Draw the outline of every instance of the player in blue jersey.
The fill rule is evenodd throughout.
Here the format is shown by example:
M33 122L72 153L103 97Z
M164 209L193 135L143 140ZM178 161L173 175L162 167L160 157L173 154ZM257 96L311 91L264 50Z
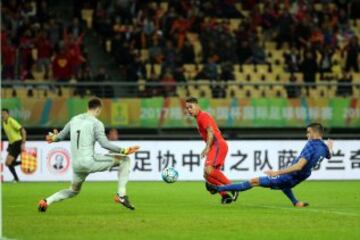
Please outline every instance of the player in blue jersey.
M307 135L308 141L298 157L292 161L291 167L279 170L271 170L265 171L266 176L253 178L249 181L243 182L239 184L234 184L219 186L210 185L210 189L215 192L226 191L245 191L257 186L279 190L281 190L291 201L295 207L305 207L309 205L309 203L298 201L295 197L291 189L301 182L308 178L311 174L311 170L325 158L330 159L332 150L333 143L332 140L328 140L327 144L323 143L322 137L324 133L324 129L322 125L318 123L313 123L307 126Z

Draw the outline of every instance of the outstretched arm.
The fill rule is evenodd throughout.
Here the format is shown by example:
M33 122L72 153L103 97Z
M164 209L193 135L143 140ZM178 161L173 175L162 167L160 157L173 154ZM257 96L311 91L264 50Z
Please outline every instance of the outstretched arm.
M49 132L47 136L46 137L47 142L50 143L64 140L69 134L70 130L70 122L68 122L63 129L59 133L57 129L54 129L53 132Z
M287 168L278 170L277 171L271 170L265 171L265 174L272 177L276 176L290 173L299 171L306 165L307 161L305 158L301 158L297 163Z
M121 148L111 143L107 138L105 134L104 124L100 123L96 125L95 130L95 138L99 143L102 147L108 150L113 152L118 153L125 155L128 155L134 153L139 150L140 147L138 146L134 146L123 148Z
M111 143L107 138L105 134L105 130L103 124L100 123L96 125L95 130L95 138L99 143L101 146L102 147L113 152L117 152L117 153L121 152L122 148L119 147Z
M62 130L58 133L56 137L56 141L61 141L63 140L69 135L70 131L70 122L68 122Z

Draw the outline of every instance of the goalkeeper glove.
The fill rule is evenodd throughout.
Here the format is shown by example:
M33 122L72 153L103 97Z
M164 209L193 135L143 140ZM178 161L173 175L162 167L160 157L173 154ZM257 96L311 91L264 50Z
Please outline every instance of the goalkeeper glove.
M136 146L138 145L134 146L128 147L122 149L120 152L120 154L122 154L127 155L132 154L136 152L140 149L140 146Z
M49 132L47 136L46 137L46 141L49 143L55 142L57 141L56 137L57 139L58 130L56 129L54 129L53 132Z

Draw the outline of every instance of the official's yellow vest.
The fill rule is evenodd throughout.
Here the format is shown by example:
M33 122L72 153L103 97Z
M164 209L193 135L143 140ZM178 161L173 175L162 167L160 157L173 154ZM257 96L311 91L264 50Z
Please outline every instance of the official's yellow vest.
M21 132L22 131L20 131L22 127L14 118L10 117L9 117L7 121L8 122L3 121L3 128L8 138L10 144L11 144L22 139Z

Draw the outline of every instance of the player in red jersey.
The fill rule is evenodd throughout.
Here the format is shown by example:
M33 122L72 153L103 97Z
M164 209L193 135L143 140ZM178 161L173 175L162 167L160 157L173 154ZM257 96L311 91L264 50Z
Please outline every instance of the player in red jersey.
M206 183L207 189L212 193L216 193L209 190L207 183L209 183L217 186L222 185L226 185L232 182L224 175L224 174L221 170L224 164L225 159L228 151L228 146L221 133L215 121L209 113L203 111L198 104L198 100L194 97L190 97L186 99L186 109L189 115L193 116L197 122L199 132L202 138L206 143L205 147L201 154L201 158L206 158L204 172L204 177L207 181ZM228 204L237 199L238 192L233 192L232 198L227 192L220 192L222 198L221 203Z

